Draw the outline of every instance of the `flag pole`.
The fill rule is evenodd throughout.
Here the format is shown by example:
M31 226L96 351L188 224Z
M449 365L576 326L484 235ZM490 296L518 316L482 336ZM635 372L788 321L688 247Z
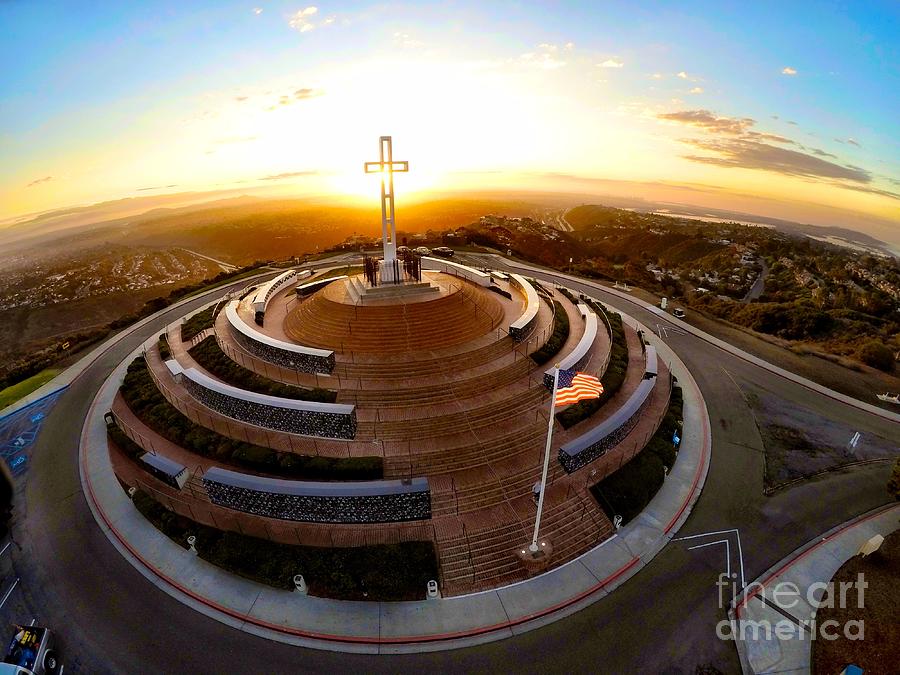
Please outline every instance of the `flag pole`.
M546 487L549 465L553 426L554 420L555 402L559 378L559 364L556 364L554 371L554 377L550 405L547 436L540 489L532 542L528 548L533 554L540 550L538 543L538 538Z

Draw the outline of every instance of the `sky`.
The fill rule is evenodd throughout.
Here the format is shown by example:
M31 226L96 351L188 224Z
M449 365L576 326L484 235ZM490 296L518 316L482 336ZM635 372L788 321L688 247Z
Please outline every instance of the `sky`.
M363 174L363 161L377 159L379 135L393 135L395 159L410 161L410 172L396 179L398 196L418 191L480 189L589 190L592 183L688 188L702 205L729 208L822 224L873 223L875 236L900 241L900 4L893 2L446 2L434 3L304 2L39 3L0 1L0 219L102 200L190 191L277 186L292 194L377 195L377 178Z

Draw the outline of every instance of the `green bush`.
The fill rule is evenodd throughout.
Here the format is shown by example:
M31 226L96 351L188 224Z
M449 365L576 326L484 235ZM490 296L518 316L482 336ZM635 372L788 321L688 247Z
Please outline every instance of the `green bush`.
M621 515L625 524L642 511L663 484L665 477L664 467L672 468L677 454L672 442L672 434L681 427L683 401L681 389L677 386L673 388L667 413L656 433L644 448L619 470L605 478L597 484L591 487L591 492L611 520L616 515Z
M181 326L181 338L184 343L188 341L208 328L213 327L214 319L215 306L212 306L194 315L185 321Z
M895 500L900 501L900 457L898 457L894 465L891 476L887 485L888 491Z
M565 430L570 428L581 421L593 415L611 398L619 391L626 377L629 357L623 324L619 314L612 312L605 312L612 328L611 349L609 363L601 379L604 390L599 398L585 400L570 406L565 410L557 415L557 419ZM601 321L606 324L602 318L604 311L591 301L592 306L599 316Z
M192 422L166 400L155 386L143 357L139 357L130 364L120 391L129 407L142 422L168 440L194 453L224 463L286 477L325 481L371 480L383 478L383 462L381 457L354 457L346 458L316 457L285 453L226 437Z
M209 336L189 350L190 355L208 372L225 382L242 389L262 394L284 398L330 403L334 402L337 396L336 392L320 388L308 389L280 383L261 376L231 360L220 348L214 336Z
M136 459L146 451L130 438L116 425L107 427L107 433L112 442L130 458Z
M172 357L169 345L167 339L166 334L161 334L158 339L157 346L160 356L162 360L168 360Z
M553 301L555 310L553 331L550 337L543 347L535 352L531 356L532 360L539 365L545 364L562 349L569 335L570 327L568 317L566 312L562 305L557 301Z
M871 340L863 344L859 350L858 355L859 359L865 364L886 372L893 370L894 364L894 353L886 344L878 340Z
M330 548L283 544L209 527L170 512L139 489L134 496L135 506L154 526L182 547L187 547L186 540L191 533L197 537L196 548L200 557L230 572L273 587L287 590L294 589L293 576L302 573L312 595L347 600L398 601L424 599L427 581L438 578L437 560L432 542L420 541L347 548Z

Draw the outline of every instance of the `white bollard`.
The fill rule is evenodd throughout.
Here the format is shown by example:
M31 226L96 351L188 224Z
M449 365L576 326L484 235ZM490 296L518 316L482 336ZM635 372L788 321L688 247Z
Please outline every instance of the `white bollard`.
M137 488L135 487L130 487L127 492L129 498L133 500L137 492Z
M620 529L622 525L623 517L619 515L615 515L613 520L613 524L615 529L618 530Z
M187 537L187 542L189 546L188 551L194 555L198 555L198 552L195 547L196 541L196 535L191 535Z
M295 587L294 591L304 596L308 594L308 590L307 585L304 578L302 574L298 574L293 577Z
M438 588L438 584L436 580L429 580L427 583L427 600L433 600L440 599L440 593Z

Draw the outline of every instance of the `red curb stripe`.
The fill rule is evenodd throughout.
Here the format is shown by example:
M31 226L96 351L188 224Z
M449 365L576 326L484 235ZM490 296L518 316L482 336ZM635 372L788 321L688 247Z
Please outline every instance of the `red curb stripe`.
M743 599L735 606L735 611L738 616L740 611L747 603L751 599L774 578L781 575L784 571L804 558L815 550L839 536L848 529L854 527L874 518L882 515L893 507L889 506L881 509L864 517L856 519L844 524L840 529L832 533L815 544L788 561L774 572L770 574L761 582L758 585L754 584L755 589L752 593L745 595Z

